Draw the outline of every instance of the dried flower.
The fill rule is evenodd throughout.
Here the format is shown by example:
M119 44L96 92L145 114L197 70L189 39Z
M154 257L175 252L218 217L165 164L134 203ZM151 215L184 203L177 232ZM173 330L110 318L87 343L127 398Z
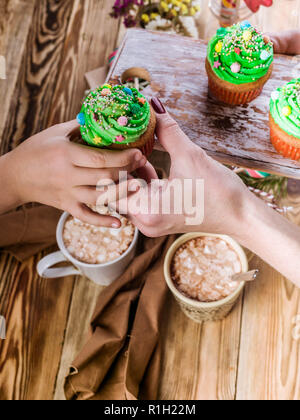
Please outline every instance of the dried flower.
M137 26L136 25L139 19L143 26L148 28L149 24L152 27L160 27L162 18L165 26L165 21L174 22L174 27L179 24L178 19L182 17L195 16L201 9L199 0L161 0L156 1L146 0L116 0L114 4L111 16L115 18L124 17L124 26L129 27Z
M124 17L124 25L127 27L132 27L136 25L136 19L135 21L138 9L144 5L144 0L116 0L114 4L111 16L115 18Z

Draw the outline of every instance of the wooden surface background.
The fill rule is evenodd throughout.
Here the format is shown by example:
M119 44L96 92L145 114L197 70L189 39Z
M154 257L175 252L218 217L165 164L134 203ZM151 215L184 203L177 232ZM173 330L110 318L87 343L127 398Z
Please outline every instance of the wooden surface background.
M251 265L261 270L261 276L257 282L248 286L244 296L229 317L223 322L198 325L186 319L171 297L162 328L164 340L164 361L160 387L160 399L300 399L300 340L293 338L294 318L300 311L300 292L281 276L259 259L253 258ZM79 109L85 87L84 73L105 64L110 53L123 37L124 31L120 23L107 17L113 1L107 0L0 0L0 54L7 58L7 80L0 80L0 142L1 153L5 153L20 142L45 127L73 118ZM68 278L48 281L40 279L36 272L36 263L44 255L38 255L21 264L2 253L0 260L0 313L7 319L7 339L0 342L0 400L64 399L62 384L69 365L82 346L100 288L81 278ZM276 0L273 9L264 9L252 19L265 30L277 30L300 27L300 0ZM298 185L294 181L289 184L291 193L285 202L295 207L289 218L300 225L300 199ZM211 36L218 24L209 13L206 0L202 16L202 36L206 39Z
M257 99L249 104L235 108L222 105L214 100L209 94L205 62L207 54L207 44L185 37L171 35L159 32L149 32L142 29L131 29L127 33L120 49L120 53L111 70L110 77L119 79L127 69L133 67L146 68L151 78L151 83L143 93L147 96L159 96L170 112L190 138L209 153L213 157L224 163L254 169L258 169L268 172L300 179L300 163L284 158L276 152L270 141L269 128L269 105L272 92L278 87L289 81L300 72L296 65L294 57L276 55L274 61L274 68L271 78L266 84L262 93Z

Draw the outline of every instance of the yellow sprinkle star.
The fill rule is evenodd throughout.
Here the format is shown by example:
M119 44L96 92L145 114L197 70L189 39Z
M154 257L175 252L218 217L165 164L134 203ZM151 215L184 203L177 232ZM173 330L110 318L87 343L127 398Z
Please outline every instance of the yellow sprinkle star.
M292 112L292 110L290 106L287 106L283 108L282 111L283 115L286 117L290 116Z
M223 42L219 41L216 45L215 47L215 51L218 53L221 53L223 45Z
M95 144L101 144L101 138L96 136L96 138L95 136L93 140Z
M246 41L250 41L252 38L252 32L250 31L245 31L243 35L243 39Z

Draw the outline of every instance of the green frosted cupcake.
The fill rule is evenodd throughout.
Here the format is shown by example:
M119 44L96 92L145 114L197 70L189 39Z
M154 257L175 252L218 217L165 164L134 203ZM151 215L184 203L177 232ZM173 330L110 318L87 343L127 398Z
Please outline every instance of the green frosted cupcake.
M273 92L270 103L270 129L271 141L275 148L281 155L294 160L300 160L300 78L293 80L282 87Z
M149 155L153 149L155 125L156 121L154 112L144 96L138 90L119 85L113 86L106 84L94 90L87 96L77 117L77 119L80 125L80 129L83 140L91 146L103 148L116 149L139 148L144 154Z
M229 28L220 28L214 37L209 41L206 68L209 80L209 87L212 94L220 101L232 105L240 105L253 101L261 92L264 85L271 75L272 71L274 54L273 51L273 45L269 38L256 30L248 21L244 21Z

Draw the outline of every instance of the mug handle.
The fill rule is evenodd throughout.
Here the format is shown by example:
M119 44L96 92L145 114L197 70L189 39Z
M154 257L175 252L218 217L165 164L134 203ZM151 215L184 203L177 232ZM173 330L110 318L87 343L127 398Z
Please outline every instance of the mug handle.
M72 275L81 275L80 271L72 266L57 268L51 268L52 266L62 262L67 262L67 259L61 251L59 251L49 255L44 258L38 263L37 268L38 273L41 277L50 279L57 278L66 277Z

